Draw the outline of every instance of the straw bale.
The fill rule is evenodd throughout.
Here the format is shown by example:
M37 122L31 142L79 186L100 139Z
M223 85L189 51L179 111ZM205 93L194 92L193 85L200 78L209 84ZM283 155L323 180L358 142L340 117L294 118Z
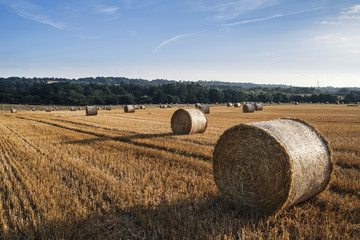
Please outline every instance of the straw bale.
M199 110L200 110L206 114L209 114L210 113L210 109L209 105L208 105L202 104L204 105L200 105Z
M139 105L133 105L136 110L140 109Z
M255 110L256 111L262 111L263 109L263 105L258 103L256 103L254 104Z
M105 110L111 110L112 109L110 105L109 106L105 106Z
M239 108L237 107L241 107L241 103L238 103L238 102L234 104L234 107Z
M255 110L255 106L252 104L244 104L243 107L243 112L246 113L253 113Z
M179 109L173 113L171 120L171 125L172 129L175 134L185 134L202 133L206 130L207 126L207 119L204 113L201 111L197 109Z
M97 115L98 113L97 107L95 106L86 106L86 115L88 116Z
M17 110L14 108L10 108L11 113L17 113Z
M76 107L70 107L70 111L76 111Z
M125 105L124 110L125 113L134 113L135 111L135 106L133 105Z
M323 191L329 183L331 173L333 168L330 148L328 143L315 128L300 120L294 119L277 119L269 121L237 125L227 130L218 140L213 153L213 171L216 184L223 197L241 209L261 213L270 214L305 201Z
M195 108L200 109L200 106L203 104L199 103L196 103L195 106Z
M234 105L232 103L228 102L227 105L227 107L232 107Z
M46 107L48 108L45 108L46 113L47 112L51 112L51 108L50 107Z
M146 106L144 105L140 105L140 109L146 109Z

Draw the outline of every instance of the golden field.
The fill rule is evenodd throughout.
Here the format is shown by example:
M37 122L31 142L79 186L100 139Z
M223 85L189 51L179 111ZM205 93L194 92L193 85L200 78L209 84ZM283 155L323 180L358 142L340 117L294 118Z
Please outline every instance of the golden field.
M264 106L264 111L252 113L242 113L241 108L218 106L212 107L208 119L208 127L204 134L184 135L172 135L170 123L171 116L177 108L163 109L154 106L134 113L124 113L120 107L110 111L99 111L98 116L85 116L85 110L45 112L19 111L15 115L7 111L0 114L0 239L330 239L360 239L360 107L348 107L344 105L318 104L275 105ZM334 170L329 186L324 192L301 204L266 217L246 214L228 205L218 193L212 174L212 153L217 140L225 130L236 124L269 120L282 117L301 118L316 127L323 136L328 139L333 150Z

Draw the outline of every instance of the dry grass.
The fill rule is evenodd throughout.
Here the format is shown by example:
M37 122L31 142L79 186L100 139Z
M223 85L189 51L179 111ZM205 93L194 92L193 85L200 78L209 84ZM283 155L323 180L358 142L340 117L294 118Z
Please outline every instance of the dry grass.
M110 111L100 111L96 117L86 117L83 111L59 111L48 113L36 111L20 111L16 114L5 113L0 115L0 239L50 239L184 239L324 239L328 238L355 239L360 237L360 108L351 108L340 105L281 105L265 106L263 111L245 115L237 108L228 108L224 106L212 107L212 113L208 115L208 128L203 134L185 135L172 135L170 120L175 109L148 108L130 115L115 107ZM282 211L275 215L266 217L245 214L228 206L220 197L213 179L211 161L214 145L224 130L236 124L275 119L282 117L301 118L317 128L331 143L335 167L328 189L306 202Z

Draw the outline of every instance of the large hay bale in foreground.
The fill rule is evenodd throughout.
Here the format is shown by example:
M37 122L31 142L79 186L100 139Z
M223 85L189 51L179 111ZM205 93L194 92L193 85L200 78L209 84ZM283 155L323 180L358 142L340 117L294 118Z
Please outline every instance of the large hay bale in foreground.
M294 119L278 119L270 121L237 125L227 130L218 140L213 153L213 170L215 182L222 195L241 209L270 214L284 208L298 204L314 196L324 190L329 182L332 169L331 151L327 142L313 127L302 121Z
M255 110L255 106L252 104L244 104L243 107L243 112L246 113L253 113Z
M127 113L134 113L135 111L135 106L133 105L125 105L124 108L124 112Z
M179 109L173 113L171 120L171 125L172 129L175 134L185 134L202 133L206 130L207 126L207 119L204 113L201 111L197 109Z
M86 106L86 115L89 116L96 115L98 114L98 110L96 106Z
M209 105L203 105L205 104L201 105L200 105L198 109L205 113L205 114L209 114L210 113L210 109Z
M263 109L263 105L258 103L256 103L254 104L255 110L256 111L262 111Z
M10 108L11 113L17 113L17 110L14 108Z

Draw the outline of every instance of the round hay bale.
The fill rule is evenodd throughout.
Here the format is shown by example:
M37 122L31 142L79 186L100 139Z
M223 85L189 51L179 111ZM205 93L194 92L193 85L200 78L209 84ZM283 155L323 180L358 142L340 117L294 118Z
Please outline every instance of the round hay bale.
M112 109L111 106L105 106L105 110L111 110Z
M199 110L200 110L206 114L209 114L210 113L210 109L209 105L200 105Z
M232 103L228 102L227 105L227 107L232 107L234 105Z
M234 107L237 107L235 108L241 107L241 103L236 103L235 102Z
M140 105L140 109L146 109L146 106L144 105Z
M202 133L206 130L207 126L207 119L204 113L201 111L197 109L177 109L172 116L171 121L171 125L172 129L175 134L185 134Z
M140 109L139 105L133 105L133 106L136 110Z
M134 113L135 111L135 106L133 105L125 105L124 110L125 113Z
M51 112L51 108L50 107L46 107L48 108L45 108L46 113L47 112Z
M86 106L86 115L88 116L97 115L98 113L97 107L95 106Z
M255 106L252 104L244 104L243 107L243 112L246 113L253 113L255 110Z
M70 107L70 111L76 111L76 107Z
M196 103L195 106L195 108L200 109L200 106L203 104L199 103Z
M17 110L14 108L10 108L11 113L17 113Z
M213 153L213 171L216 184L223 197L242 209L262 213L274 213L281 209L298 204L314 196L324 190L329 182L332 169L331 151L327 142L316 129L301 120L293 119L276 119L276 120L237 125L227 130L218 140Z
M255 110L256 111L262 111L263 109L263 105L258 103L256 103L254 104Z

